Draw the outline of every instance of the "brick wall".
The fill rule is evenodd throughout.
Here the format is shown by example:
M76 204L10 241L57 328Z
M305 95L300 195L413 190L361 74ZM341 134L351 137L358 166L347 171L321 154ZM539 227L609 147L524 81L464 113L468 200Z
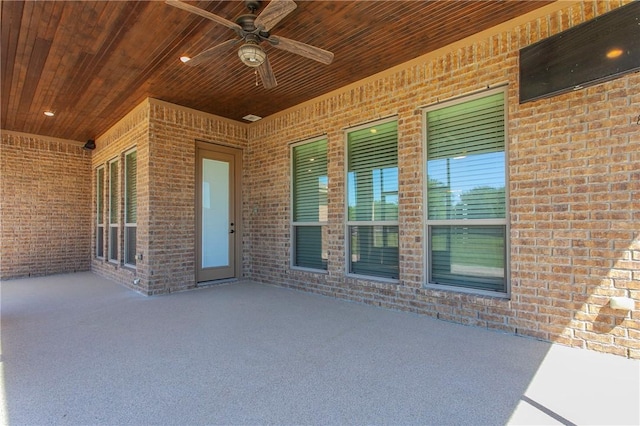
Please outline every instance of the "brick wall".
M105 219L104 258L97 258L95 249L96 243L96 225L92 226L91 256L92 260L92 270L99 275L109 278L142 293L148 293L150 272L149 259L146 255L149 244L149 221L148 223L150 181L149 176L149 114L150 106L148 101L144 101L107 132L96 139L96 148L92 156L92 217L95 218L97 209L96 202L96 169L103 165L105 170L104 190L104 215ZM118 214L118 223L123 224L124 208L124 153L135 148L137 153L137 211L136 252L143 254L142 259L136 261L135 269L124 265L124 231L122 226L118 226L118 258L116 262L109 261L108 256L109 162L117 159L119 166Z
M196 287L195 276L195 200L196 140L244 149L247 144L247 136L246 125L190 109L155 100L150 100L149 156L150 170L149 207L149 227L150 231L148 257L151 261L148 294L168 293Z
M134 269L123 264L123 228L119 228L119 258L117 262L96 258L93 250L92 269L98 274L108 277L144 294L163 294L195 287L195 154L196 140L211 142L241 148L245 147L247 139L246 125L153 99L148 99L132 111L104 135L96 140L97 147L93 157L93 179L95 189L96 169L103 164L108 171L108 163L116 157L120 162L119 223L122 223L124 200L122 191L124 153L135 147L137 151L137 254L141 255ZM95 216L96 194L93 190L93 210ZM108 182L105 181L105 194L108 194ZM92 242L95 246L95 225ZM105 202L105 214L108 207ZM105 237L105 254L107 249Z
M90 270L90 253L89 249L91 230L90 206L91 194L89 176L91 164L90 155L79 142L3 131L0 147L0 279L4 279Z
M544 16L502 26L499 30L480 35L253 124L249 130L247 203L244 212L247 223L248 275L255 280L428 315L456 322L495 329L640 359L640 312L613 311L609 306L610 295L628 296L640 302L640 175L640 126L636 125L640 107L640 73L631 74L600 85L535 102L518 105L518 49L617 7L621 3L604 1L552 6ZM510 249L511 299L425 288L423 133L420 107L504 83L508 84L508 166L510 178ZM344 128L390 116L396 116L399 124L400 279L398 284L345 277L345 209ZM328 141L329 205L329 267L327 275L290 270L290 199L289 144L326 133Z

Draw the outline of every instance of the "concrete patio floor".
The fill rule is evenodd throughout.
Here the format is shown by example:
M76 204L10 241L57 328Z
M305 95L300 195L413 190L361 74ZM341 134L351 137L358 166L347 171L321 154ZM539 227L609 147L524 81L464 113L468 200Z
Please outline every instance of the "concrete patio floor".
M2 324L0 376L0 421L12 425L59 424L427 424L439 425L564 424L640 424L640 362L585 350L573 349L493 331L454 324L423 317L250 282L241 282L164 296L145 297L88 272L0 282Z

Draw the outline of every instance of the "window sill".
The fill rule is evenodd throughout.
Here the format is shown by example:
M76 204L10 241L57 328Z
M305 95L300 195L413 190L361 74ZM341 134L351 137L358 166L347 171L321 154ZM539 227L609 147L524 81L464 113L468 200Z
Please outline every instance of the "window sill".
M348 273L344 275L348 278L356 279L361 280L373 281L378 282L390 284L399 284L400 280L398 279L381 277L366 275Z
M445 291L453 293L462 293L476 296L481 297L489 297L498 299L509 300L511 299L509 292L496 292L492 291L469 288L454 286L438 284L433 284L427 283L423 285L423 288L428 289L441 291Z
M328 270L319 269L309 268L294 266L290 266L290 270L292 271L303 272L320 274L324 275L328 275Z

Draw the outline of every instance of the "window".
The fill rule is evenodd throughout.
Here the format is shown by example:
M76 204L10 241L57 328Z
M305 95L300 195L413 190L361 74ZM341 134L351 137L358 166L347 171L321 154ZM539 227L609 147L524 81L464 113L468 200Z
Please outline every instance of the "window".
M118 186L119 182L118 175L118 164L117 160L112 160L109 164L109 224L108 247L108 260L116 263L118 259L118 209L119 205L118 200Z
M104 258L104 232L105 228L104 201L105 167L99 167L96 171L96 258Z
M507 293L507 247L505 142L506 138L505 101L506 87L430 108L425 111L426 135L427 207L428 283L492 292Z
M135 266L136 260L137 202L137 152L134 150L125 154L124 193L125 191L124 204L125 223L124 232L124 261L126 265Z
M347 255L348 273L391 279L398 279L398 204L397 121L386 120L363 128L355 129L347 133L347 236L348 246Z
M327 171L327 141L323 139L296 145L292 147L292 232L293 239L292 250L292 266L297 267L321 270L327 270L328 251L327 244L327 222L328 218L327 201L328 178Z

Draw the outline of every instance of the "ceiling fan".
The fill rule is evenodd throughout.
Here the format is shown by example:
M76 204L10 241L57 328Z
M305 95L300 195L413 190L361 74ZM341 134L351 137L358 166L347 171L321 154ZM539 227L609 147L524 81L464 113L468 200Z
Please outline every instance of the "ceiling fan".
M253 0L248 0L244 2L251 13L240 16L233 22L205 10L179 0L164 0L167 4L201 16L232 29L241 38L229 40L205 50L187 61L186 65L195 66L239 44L238 54L242 62L246 65L256 69L266 89L274 88L277 84L275 76L264 49L260 45L263 41L274 47L329 65L332 61L334 56L332 52L297 41L283 37L271 35L269 31L298 6L293 0L271 0L260 14L256 16L255 12L259 7L261 1Z

